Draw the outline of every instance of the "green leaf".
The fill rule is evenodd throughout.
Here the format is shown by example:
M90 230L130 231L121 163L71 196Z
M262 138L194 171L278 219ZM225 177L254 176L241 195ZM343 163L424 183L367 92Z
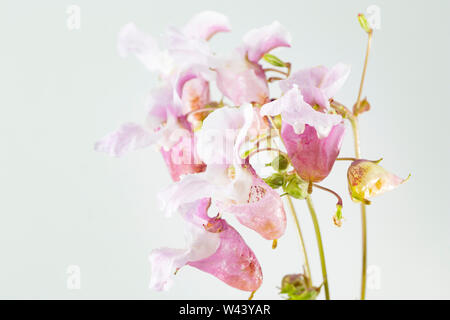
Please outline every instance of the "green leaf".
M263 56L263 59L269 63L274 66L281 67L286 67L286 65L282 60L275 56L267 53Z

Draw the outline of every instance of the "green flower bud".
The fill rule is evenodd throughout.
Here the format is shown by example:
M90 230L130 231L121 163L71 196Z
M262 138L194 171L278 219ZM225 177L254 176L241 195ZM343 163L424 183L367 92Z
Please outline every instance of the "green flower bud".
M280 173L275 173L270 176L266 178L263 179L271 188L276 189L284 185L285 179L285 178L284 174Z
M278 171L282 171L286 170L289 165L289 161L288 160L285 156L280 154L280 155L275 158L270 164L274 170Z
M289 176L286 180L286 184L284 186L284 191L291 196L297 199L305 199L308 193L308 183L304 181L299 177L295 174Z
M320 288L312 287L310 285L310 281L305 275L301 274L291 274L283 277L281 285L281 289L280 294L284 294L287 300L315 300L318 295L320 291Z
M359 13L361 14L358 14L358 20L360 24L364 31L366 31L368 33L372 32L372 30L369 23L364 15L364 14Z
M271 54L266 53L263 57L263 59L272 65L278 67L286 67L286 62L285 64L282 60L275 56Z

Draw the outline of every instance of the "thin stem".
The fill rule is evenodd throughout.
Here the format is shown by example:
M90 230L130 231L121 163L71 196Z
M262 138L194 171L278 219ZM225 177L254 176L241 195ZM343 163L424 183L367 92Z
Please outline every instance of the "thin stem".
M361 296L361 300L365 300L366 290L366 280L367 260L367 231L366 224L367 226L366 219L366 206L365 204L361 204L361 208L362 228L362 269Z
M266 68L262 70L265 72L270 72L268 71L280 73L281 74L285 76L286 78L288 75L288 73L274 68Z
M359 109L361 101L361 96L365 78L368 62L369 55L371 46L372 38L373 31L371 30L368 34L368 39L367 43L365 59L364 64L363 71L361 79L360 86L357 99L353 112L356 113Z
M304 257L304 261L305 263L307 276L309 280L309 285L312 286L312 281L311 272L310 268L306 249L302 233L297 215L291 198L288 194L287 198L290 209L295 222L299 237Z
M352 157L340 157L342 158L337 158L336 161L355 161L359 159Z
M313 186L328 192L334 195L337 199L338 200L337 205L340 205L342 208L343 203L342 198L334 191L328 188L321 186L317 184L313 184Z
M308 194L306 198L306 200L311 216L313 222L317 240L319 251L321 264L323 280L324 287L326 300L330 300L329 289L326 266L324 251L322 241L319 225L313 204L311 198L312 197Z
M361 96L364 84L365 77L367 68L369 55L371 46L372 36L373 33L372 30L368 33L368 38L365 58L363 70L357 100L353 110L354 116L350 119L352 127L354 138L354 144L355 154L356 158L361 158L360 143L357 114L358 113L361 101ZM366 290L367 259L367 232L366 209L366 205L362 203L361 206L362 235L362 261L361 284L361 300L365 300Z

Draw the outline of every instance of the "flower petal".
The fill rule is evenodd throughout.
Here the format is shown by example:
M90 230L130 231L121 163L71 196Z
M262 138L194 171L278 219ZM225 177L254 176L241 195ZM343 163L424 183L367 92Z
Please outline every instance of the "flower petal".
M105 152L112 156L121 156L130 151L146 147L156 142L157 136L140 125L133 123L124 123L118 130L108 134L102 139L95 144L95 151Z
M245 203L232 204L223 202L218 202L217 207L225 212L234 214L240 223L257 232L266 239L271 240L278 239L284 234L286 227L286 215L284 210L282 201L278 193L271 188L261 179L257 176L255 171L250 166L249 170L253 179L251 188L247 190L247 198Z
M178 249L164 248L153 250L149 257L151 263L152 271L150 283L150 288L160 291L169 289L172 283L174 274L177 270L184 266L190 261L201 260L207 258L215 253L219 247L220 243L220 235L216 233L207 232L202 225L208 223L207 211L210 203L209 199L203 199L184 206L182 212L186 222L185 234L187 243L185 249Z
M263 104L269 99L269 90L265 74L262 68L259 64L252 63L237 55L233 55L231 58L220 60L219 59L215 68L217 75L217 86L222 93L236 105L241 105L247 103L254 103Z
M291 43L291 36L287 30L277 21L275 21L271 24L260 28L253 29L244 35L243 40L244 45L244 49L247 55L249 61L256 63L260 60L265 53L267 53L273 49L279 47L290 47Z
M186 223L186 232L187 244L186 249L182 250L164 248L152 251L150 258L152 265L152 274L150 287L159 290L167 290L170 286L174 274L177 270L185 265L189 265L211 274L231 286L241 290L252 291L258 289L262 282L262 272L259 263L254 254L236 230L229 225L225 220L218 218L209 218L207 213L210 203L210 199L207 198L182 206L182 213Z
M229 21L227 17L220 13L213 11L204 11L197 14L189 20L189 22L185 25L183 29L183 33L190 37L203 39L208 40L218 32L226 32L231 31L231 26Z
M302 179L309 182L319 182L326 178L329 174L340 151L345 131L345 126L342 122L334 126L327 137L319 139L315 129L307 124L303 134L296 134L292 126L285 123L282 127L281 134L287 150L290 159L293 166Z
M333 97L338 92L345 82L349 75L351 67L342 63L338 63L333 68L329 69L324 66L319 66L311 68L299 70L294 73L287 79L279 82L280 88L282 92L286 92L291 89L296 85L298 86L306 102L311 105L318 105L324 108L328 108L329 104L328 100Z
M261 109L261 115L267 115L274 116L281 113L282 120L292 126L297 134L301 134L304 130L306 125L310 125L316 129L318 137L322 138L326 137L334 126L342 121L342 117L340 115L332 114L328 114L314 110L310 105L303 100L303 97L296 85L288 91L280 98L270 103L264 105Z
M118 38L118 48L119 54L123 57L125 57L131 53L135 54L138 59L151 71L166 71L172 68L170 58L166 56L164 52L161 51L155 39L138 29L134 23L129 23L120 30Z

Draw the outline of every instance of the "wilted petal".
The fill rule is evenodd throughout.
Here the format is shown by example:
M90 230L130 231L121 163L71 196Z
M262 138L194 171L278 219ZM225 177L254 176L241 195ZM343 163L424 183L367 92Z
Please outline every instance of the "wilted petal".
M208 40L218 32L227 32L231 30L231 26L229 21L227 17L220 13L213 11L204 11L197 14L189 20L189 22L185 25L183 29L183 33L190 37L199 38L206 40Z
M225 212L232 213L236 216L239 222L255 231L268 240L272 240L280 238L284 234L286 227L286 217L282 201L278 193L271 188L262 180L257 176L253 168L248 167L253 179L251 187L247 192L248 196L245 203L237 203L237 204L221 202L217 203L217 207Z
M339 153L342 144L345 128L344 123L340 123L334 126L327 137L319 139L315 129L307 124L303 133L299 135L294 131L293 127L288 124L283 124L281 134L287 150L289 157L294 168L302 179L309 182L319 182L328 176Z
M305 102L301 93L297 86L295 86L278 99L265 105L261 109L261 115L267 115L274 116L281 114L283 122L291 125L294 129L296 134L301 134L304 130L306 125L314 127L319 138L327 137L333 127L342 121L342 116L334 114L329 114L314 110L309 104Z
M279 47L290 47L291 43L291 37L289 33L278 21L275 21L271 24L260 28L254 29L245 34L243 38L244 49L247 55L249 61L256 63L260 60L265 53L267 53L273 49Z
M366 203L370 203L367 199L371 198L393 189L407 180L408 179L403 179L389 172L374 161L364 160L360 159L353 162L350 166L347 173L350 195L351 193L352 200Z
M154 143L158 137L156 135L140 125L133 123L124 123L118 130L108 134L102 139L95 144L95 150L98 151L107 153L112 156L121 156L130 151L146 147Z

